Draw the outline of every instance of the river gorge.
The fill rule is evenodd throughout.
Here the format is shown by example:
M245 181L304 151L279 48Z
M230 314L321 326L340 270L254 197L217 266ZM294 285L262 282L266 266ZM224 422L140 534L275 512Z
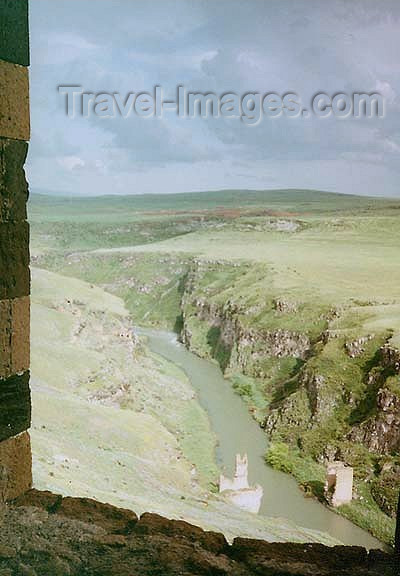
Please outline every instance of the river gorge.
M164 357L181 368L188 377L201 405L206 411L217 439L216 454L217 463L221 471L228 475L233 475L236 453L248 453L249 463L249 479L251 484L259 483L263 488L264 493L260 514L275 517L286 518L301 526L325 532L347 545L357 545L372 548L382 547L381 543L372 536L312 498L306 498L293 478L266 465L264 458L267 446L267 436L249 413L243 400L235 393L230 384L223 376L218 365L198 357L177 341L176 333L140 328L139 333L147 337L149 347L154 352Z

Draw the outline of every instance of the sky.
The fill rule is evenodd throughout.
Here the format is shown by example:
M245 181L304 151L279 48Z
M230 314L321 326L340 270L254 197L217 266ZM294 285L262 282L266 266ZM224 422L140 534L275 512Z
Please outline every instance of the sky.
M226 189L309 188L346 193L400 196L400 2L396 0L343 0L211 0L30 0L31 68L31 142L26 171L33 191L86 195L115 194L166 193ZM188 91L223 92L297 93L306 104L314 93L380 92L386 99L385 118L283 118L265 118L251 127L236 118L180 118L170 110L161 118L77 116L69 119L65 110L65 96L58 93L58 85L80 85L88 92L126 93L152 92L155 85L162 86L166 97L175 97L177 85L184 85Z

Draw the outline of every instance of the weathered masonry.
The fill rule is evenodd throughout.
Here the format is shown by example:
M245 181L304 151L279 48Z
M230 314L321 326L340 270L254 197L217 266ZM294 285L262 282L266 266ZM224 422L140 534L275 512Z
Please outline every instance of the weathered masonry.
M29 113L29 82L28 75L29 57L28 0L0 0L0 500L13 498L30 488L32 480L30 439L27 431L30 426L31 412L29 381L29 308L30 304L29 241L29 227L27 221L26 205L28 197L28 186L25 178L24 167L30 134Z

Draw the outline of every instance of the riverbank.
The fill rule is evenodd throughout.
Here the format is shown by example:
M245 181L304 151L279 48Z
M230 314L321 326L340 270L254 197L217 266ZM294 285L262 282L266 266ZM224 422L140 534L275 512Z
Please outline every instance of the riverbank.
M231 385L223 376L218 365L211 363L196 356L178 342L176 334L148 329L139 328L139 333L147 336L150 349L156 351L185 372L197 394L200 403L209 416L212 428L217 438L217 462L223 472L229 476L233 474L236 453L247 453L249 458L249 479L252 484L259 484L265 489L260 514L271 517L286 518L307 528L324 532L348 545L356 545L372 548L380 547L381 543L369 534L325 507L314 499L305 498L304 494L297 486L295 481L286 474L274 470L265 464L265 454L267 450L267 439L265 433L251 417L244 402L234 391Z
M179 366L152 352L138 339L131 335L131 320L122 300L91 284L72 278L32 268L32 390L33 420L30 432L32 441L34 484L36 488L68 496L88 497L141 513L150 512L190 522L206 529L221 532L230 540L238 536L269 541L318 542L332 545L338 542L329 535L305 528L285 518L263 517L244 512L224 501L211 488L218 480L218 470L215 460L215 434L211 429L206 412L200 405L187 376Z

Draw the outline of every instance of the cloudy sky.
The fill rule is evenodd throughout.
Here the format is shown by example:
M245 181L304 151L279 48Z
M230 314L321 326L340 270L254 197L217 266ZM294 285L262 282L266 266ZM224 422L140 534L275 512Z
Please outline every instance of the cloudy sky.
M384 0L343 1L307 0L158 0L30 0L32 137L27 169L32 190L75 194L146 193L196 191L227 188L263 189L274 188L313 188L349 193L400 196L399 178L400 174L400 2ZM85 91L119 93L151 91L155 85L161 85L167 97L174 97L178 84L190 91L283 93L296 92L306 104L315 92L381 92L386 98L386 118L264 118L257 126L248 126L236 118L180 119L171 111L161 118L130 118L66 117L63 97L57 92L58 85L81 85Z

